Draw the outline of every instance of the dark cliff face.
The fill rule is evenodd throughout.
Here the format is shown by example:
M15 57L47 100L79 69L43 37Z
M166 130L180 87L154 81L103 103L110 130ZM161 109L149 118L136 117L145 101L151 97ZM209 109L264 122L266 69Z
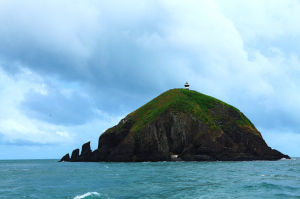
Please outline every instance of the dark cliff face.
M174 89L163 94L121 120L119 124L108 130L101 135L99 139L98 149L93 152L90 149L89 142L83 145L81 155L79 155L79 150L74 150L70 160L68 160L68 154L62 158L62 161L121 161L125 162L140 161L161 161L182 160L186 161L241 160L276 160L289 157L267 146L261 135L250 121L237 109L220 101L196 92L178 89Z

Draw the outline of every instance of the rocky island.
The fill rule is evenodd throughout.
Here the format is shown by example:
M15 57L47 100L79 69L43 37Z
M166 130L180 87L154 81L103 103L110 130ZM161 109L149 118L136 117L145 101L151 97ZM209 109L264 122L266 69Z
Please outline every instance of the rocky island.
M79 149L75 149L71 155L67 154L59 161L69 161L73 162L84 161L127 162L154 161L232 161L259 160L277 160L290 157L268 146L260 133L246 116L236 108L215 98L187 89L171 89L158 96L151 101L128 115L115 126L107 130L100 136L97 149L92 151L90 147L90 141L84 144L80 153Z

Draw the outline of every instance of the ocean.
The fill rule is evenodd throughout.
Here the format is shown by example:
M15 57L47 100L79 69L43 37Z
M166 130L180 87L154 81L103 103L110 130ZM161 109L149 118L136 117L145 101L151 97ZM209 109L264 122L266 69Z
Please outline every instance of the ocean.
M291 160L269 161L222 162L157 162L153 163L149 162L139 163L74 163L66 162L58 163L57 160L4 160L0 161L0 198L11 199L29 198L40 199L90 199L95 198L110 199L144 198L163 199L168 198L172 199L225 198L300 198L300 158L296 158Z

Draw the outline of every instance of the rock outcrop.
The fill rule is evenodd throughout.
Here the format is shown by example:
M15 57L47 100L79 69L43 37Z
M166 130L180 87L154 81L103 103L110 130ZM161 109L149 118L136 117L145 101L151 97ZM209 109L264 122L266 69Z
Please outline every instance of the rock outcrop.
M76 149L72 151L71 160L71 161L75 161L73 162L78 161L79 161L79 149Z
M172 89L159 96L137 110L131 113L119 122L119 124L107 130L100 136L97 150L91 151L89 142L83 145L81 154L79 156L79 148L73 151L70 160L68 160L68 154L60 160L64 161L119 161L124 162L147 161L213 161L217 160L228 161L257 160L276 160L290 157L268 147L261 135L252 123L248 120L244 114L234 107L212 97L193 91L182 89Z
M90 146L90 142L88 142L84 144L83 143L81 153L79 157L79 161L88 161L90 160L92 155L92 151Z
M70 161L71 161L69 154L68 152L67 154L63 156L59 162Z

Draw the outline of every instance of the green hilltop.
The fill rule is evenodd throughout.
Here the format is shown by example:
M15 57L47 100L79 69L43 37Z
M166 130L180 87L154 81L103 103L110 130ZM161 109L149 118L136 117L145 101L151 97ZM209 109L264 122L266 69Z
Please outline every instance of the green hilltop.
M236 108L228 104L213 97L200 93L196 91L185 89L170 89L152 100L138 109L128 115L135 121L130 131L136 132L140 131L144 127L149 124L153 121L159 116L166 111L170 111L180 113L185 113L190 114L199 119L209 126L210 128L217 129L222 128L216 123L220 119L218 115L214 113L216 106L221 106L226 109L232 109L240 114L240 118L235 121L240 127L245 128L255 129L254 125L244 115Z

